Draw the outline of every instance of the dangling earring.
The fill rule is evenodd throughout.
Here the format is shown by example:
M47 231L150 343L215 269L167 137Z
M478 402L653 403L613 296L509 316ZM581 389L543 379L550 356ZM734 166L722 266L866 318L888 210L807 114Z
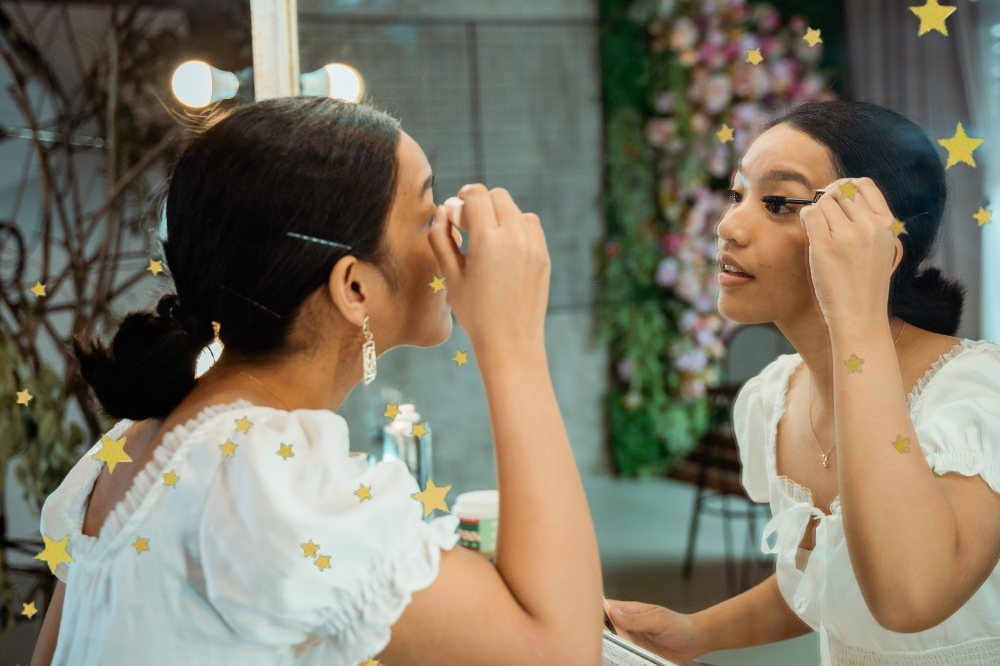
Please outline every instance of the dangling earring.
M371 383L375 379L377 372L377 367L375 346L373 336L369 329L369 317L366 315L363 322L363 333L365 337L365 342L362 348L364 381L366 385Z

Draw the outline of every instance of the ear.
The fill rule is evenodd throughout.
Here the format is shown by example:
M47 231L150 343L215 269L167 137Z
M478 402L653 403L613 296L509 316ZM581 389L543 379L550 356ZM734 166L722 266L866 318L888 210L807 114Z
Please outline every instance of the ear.
M371 285L367 284L365 267L354 256L348 255L339 260L332 269L328 281L328 293L334 305L346 320L360 328L363 323L369 304Z
M904 249L902 243L897 236L894 243L894 255L891 270L891 276L895 271L901 262L904 255Z

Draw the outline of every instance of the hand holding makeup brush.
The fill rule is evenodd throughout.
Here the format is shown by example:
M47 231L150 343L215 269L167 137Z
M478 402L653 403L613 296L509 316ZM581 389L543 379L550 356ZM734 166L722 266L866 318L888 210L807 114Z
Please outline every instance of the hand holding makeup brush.
M831 330L847 322L886 322L891 275L902 257L902 244L892 230L894 217L878 187L870 178L840 179L824 188L825 192L815 205L804 206L799 214L808 236L808 258L813 287L822 312Z

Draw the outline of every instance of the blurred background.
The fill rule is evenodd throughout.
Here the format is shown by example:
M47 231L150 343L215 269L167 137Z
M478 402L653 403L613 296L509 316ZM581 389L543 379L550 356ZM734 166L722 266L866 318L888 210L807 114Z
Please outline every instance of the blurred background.
M739 465L728 417L739 385L791 347L771 325L739 327L714 314L714 226L727 203L723 194L736 161L770 113L816 99L848 98L883 104L917 121L934 140L955 135L957 124L986 142L976 153L977 169L963 163L947 171L953 200L934 263L968 288L960 337L1000 341L1000 276L995 261L1000 235L984 213L1000 195L1000 8L986 0L957 0L947 31L918 35L920 21L904 3L881 0L432 0L297 0L299 71L314 74L302 92L369 99L396 117L424 149L437 175L436 199L442 201L470 181L503 187L543 221L553 262L547 328L551 373L597 524L607 597L659 603L684 612L705 608L757 583L774 569L756 547L768 511L748 503L739 485ZM172 286L157 242L165 178L199 114L252 100L253 26L250 0L134 0L130 2L25 2L0 0L0 518L0 666L28 663L54 578L31 557L41 549L37 512L46 497L108 424L75 374L66 343L74 332L90 328L107 333L127 311L146 307ZM377 381L355 389L341 410L351 426L352 449L383 456L386 403L411 403L431 430L433 478L453 493L497 487L484 392L468 339L458 326L449 342L434 350L398 349L380 358ZM780 644L705 656L710 664L817 664L817 637L806 636ZM254 0L254 11L288 5L288 0ZM205 65L174 73L189 60L216 67L214 85ZM451 361L457 351L471 352L466 366ZM763 61L754 66L746 57L758 49Z

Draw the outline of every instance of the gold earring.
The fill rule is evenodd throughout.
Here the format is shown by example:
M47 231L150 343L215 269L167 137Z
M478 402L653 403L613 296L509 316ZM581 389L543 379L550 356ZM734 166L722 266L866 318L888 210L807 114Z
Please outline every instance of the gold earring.
M369 317L366 315L363 322L363 333L365 337L365 342L362 349L363 363L364 381L366 385L371 383L375 379L377 372L377 367L375 346L373 336L369 329Z

